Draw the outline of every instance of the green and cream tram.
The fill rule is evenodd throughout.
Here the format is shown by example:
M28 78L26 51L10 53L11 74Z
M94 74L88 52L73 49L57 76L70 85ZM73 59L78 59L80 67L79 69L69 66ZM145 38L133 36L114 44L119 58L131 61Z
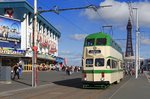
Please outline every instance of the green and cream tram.
M101 32L99 33L91 34L86 37L84 43L82 60L82 64L83 68L82 75L83 88L94 87L99 87L103 85L109 85L113 83L119 83L120 81L123 77L123 71L122 64L123 60L122 51L118 44L112 39L110 35Z

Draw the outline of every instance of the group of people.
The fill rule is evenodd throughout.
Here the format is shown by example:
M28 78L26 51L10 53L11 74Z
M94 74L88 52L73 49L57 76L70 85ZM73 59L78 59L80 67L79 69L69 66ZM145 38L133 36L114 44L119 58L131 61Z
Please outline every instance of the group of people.
M71 75L73 72L77 72L80 71L81 68L78 66L69 66L61 65L63 66L55 65L52 67L51 66L51 70L62 71L66 72L67 75Z
M67 72L66 73L67 75L71 75L73 72L77 72L80 71L80 67L76 66L64 66L63 65L62 70Z
M11 73L12 76L10 77L14 80L16 77L16 75L19 80L21 75L22 75L22 71L23 69L21 64L19 63L15 64L12 68Z

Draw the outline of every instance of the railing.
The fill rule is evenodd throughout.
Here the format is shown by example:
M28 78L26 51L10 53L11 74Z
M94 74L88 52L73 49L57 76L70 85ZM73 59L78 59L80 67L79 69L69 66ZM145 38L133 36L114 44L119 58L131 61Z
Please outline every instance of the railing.
M25 72L26 71L32 71L32 64L27 64L29 65L24 65L23 71Z

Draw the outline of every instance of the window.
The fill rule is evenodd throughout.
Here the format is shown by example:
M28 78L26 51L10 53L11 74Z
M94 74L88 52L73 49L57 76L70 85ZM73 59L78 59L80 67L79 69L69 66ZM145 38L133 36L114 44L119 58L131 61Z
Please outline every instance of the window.
M95 66L98 67L104 66L104 58L99 58L95 59Z
M93 59L86 59L86 67L93 67Z
M112 68L117 68L117 62L113 60L112 61Z
M110 63L110 59L108 59L107 62L107 66L111 66Z
M93 46L94 44L94 39L87 39L85 43L85 46Z
M98 38L96 41L96 45L106 45L106 38Z
M111 60L109 59L108 58L106 68L110 69L111 67Z

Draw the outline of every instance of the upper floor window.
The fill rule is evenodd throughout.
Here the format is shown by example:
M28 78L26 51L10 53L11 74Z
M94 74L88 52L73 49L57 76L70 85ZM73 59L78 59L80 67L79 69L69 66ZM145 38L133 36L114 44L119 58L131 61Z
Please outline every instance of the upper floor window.
M96 41L96 45L106 45L106 38L98 38Z
M94 44L95 39L87 39L85 43L85 46L93 46Z

